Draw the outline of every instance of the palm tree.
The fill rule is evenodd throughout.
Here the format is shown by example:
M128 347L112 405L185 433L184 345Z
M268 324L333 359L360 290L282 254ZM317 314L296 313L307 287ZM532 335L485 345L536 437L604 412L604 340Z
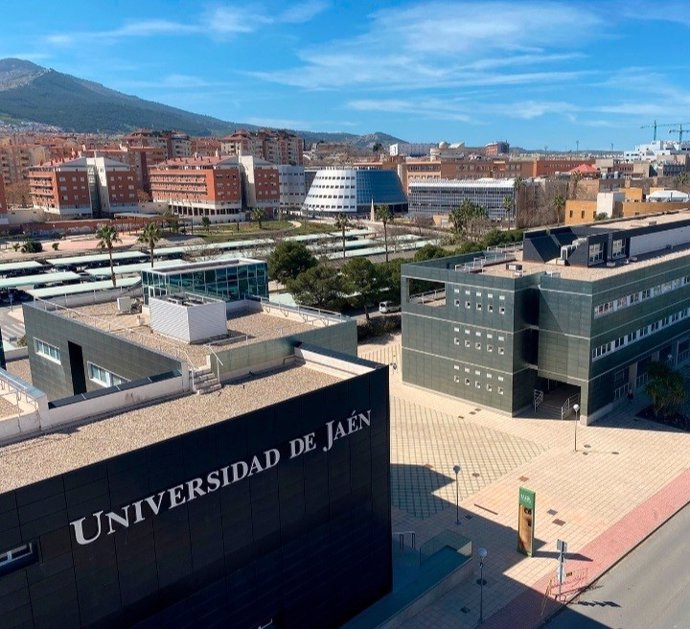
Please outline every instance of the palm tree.
M145 226L137 240L138 242L146 244L149 249L151 266L153 269L154 263L154 250L157 243L161 238L162 235L160 227L155 223L151 222Z
M503 197L502 204L503 209L505 209L508 217L508 224L510 228L510 213L513 208L513 198L510 194Z
M116 277L114 271L113 260L112 255L114 243L121 242L116 227L112 225L102 225L97 229L96 236L98 240L98 246L99 248L108 250L110 264L111 276L113 287L116 287Z
M335 225L337 229L341 230L342 238L342 248L343 260L346 256L346 246L345 233L346 229L350 227L352 223L348 217L345 213L339 213L336 218Z
M517 217L518 201L520 189L524 186L524 179L521 175L514 178L513 189L513 216L515 220L515 225L517 229ZM511 229L510 218L508 227Z
M260 208L254 208L251 212L251 216L252 220L257 221L259 229L262 229L262 221L265 217L264 210Z
M389 261L388 252L387 227L387 223L394 221L394 216L389 206L384 205L375 206L375 218L383 223L384 233L385 259L386 263Z

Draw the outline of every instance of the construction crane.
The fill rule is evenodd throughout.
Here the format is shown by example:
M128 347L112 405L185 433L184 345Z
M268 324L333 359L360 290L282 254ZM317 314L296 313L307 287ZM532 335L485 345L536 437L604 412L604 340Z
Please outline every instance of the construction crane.
M674 133L678 133L678 143L682 143L683 134L688 133L688 129L684 129L682 125L686 125L690 124L690 123L678 123L678 128L676 129L672 129L668 130L669 134Z
M679 127L682 131L682 125L690 125L690 123L686 122L680 123L658 124L656 120L650 125L644 125L639 128L643 129L648 128L653 128L653 141L657 141L657 128L668 127ZM669 133L680 132L678 129L673 129L675 130L669 131ZM683 130L682 132L684 133L687 131Z

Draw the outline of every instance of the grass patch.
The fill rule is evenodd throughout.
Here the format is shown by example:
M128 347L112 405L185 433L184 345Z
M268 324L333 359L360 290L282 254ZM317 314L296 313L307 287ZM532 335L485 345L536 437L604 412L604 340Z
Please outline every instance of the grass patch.
M306 221L301 221L301 226L295 227L289 220L269 220L262 222L261 230L256 222L221 224L212 225L208 232L201 226L195 226L194 235L202 238L209 242L223 242L253 238L269 237L282 234L299 235L322 233L334 231L334 226L326 224Z

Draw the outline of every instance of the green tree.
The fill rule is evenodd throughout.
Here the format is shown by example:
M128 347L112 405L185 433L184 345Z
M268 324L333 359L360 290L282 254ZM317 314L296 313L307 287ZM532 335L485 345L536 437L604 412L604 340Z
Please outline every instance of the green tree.
M382 152L383 152L384 148L381 142L376 142L372 147L372 152L375 154Z
M510 226L510 219L511 213L514 208L514 198L510 195L505 195L502 200L502 206L506 213L508 220L509 228Z
M58 251L59 247L59 242L55 242L51 244L51 246L54 251Z
M343 259L347 258L346 257L346 239L345 235L346 229L350 227L352 223L346 213L339 213L336 218L335 225L337 229L341 230L342 242L342 251Z
M41 243L32 239L30 236L21 246L20 253L39 253L43 251L43 248Z
M366 320L369 321L369 305L378 302L384 283L381 270L367 258L359 257L349 260L341 269L344 289L352 306L356 308L364 308Z
M283 241L276 246L268 258L269 270L269 276L273 279L285 285L289 280L294 279L301 273L309 269L314 267L318 264L316 259L303 243L292 241Z
M210 233L210 229L211 223L210 218L207 216L202 216L201 221L202 225L208 235Z
M166 223L167 227L171 232L175 234L179 233L180 229L179 221L176 215L169 209L164 212L163 217Z
M149 248L151 268L154 266L154 252L156 245L162 236L161 229L156 223L150 222L143 229L137 240L137 241L146 245Z
M393 222L394 216L389 206L385 205L377 205L374 209L376 219L382 222L384 230L385 261L389 262L388 247L388 240L387 229L388 223Z
M648 368L648 382L646 386L646 391L652 401L654 415L665 417L670 415L684 404L687 398L687 394L683 377L679 372L673 370L668 364L661 362L651 362Z
M122 242L119 236L116 228L112 225L102 225L97 229L96 234L98 241L98 247L101 249L107 249L109 256L112 283L114 288L116 286L116 277L114 272L113 257L112 258L114 244L118 242Z
M610 217L607 213L603 212L600 212L595 215L595 221L600 221L609 219Z
M459 207L452 210L449 215L449 219L451 226L451 231L458 237L468 233L470 224L475 220L487 217L486 210L478 204L466 198Z
M416 262L420 262L428 260L446 257L450 255L444 248L433 244L427 244L415 252L413 260Z
M288 280L287 286L297 303L307 306L334 310L338 310L342 304L343 284L342 276L330 268L324 265L317 265L302 272L296 278Z
M251 216L252 220L258 223L258 228L262 230L262 221L264 220L265 216L264 210L261 208L254 208L251 212Z

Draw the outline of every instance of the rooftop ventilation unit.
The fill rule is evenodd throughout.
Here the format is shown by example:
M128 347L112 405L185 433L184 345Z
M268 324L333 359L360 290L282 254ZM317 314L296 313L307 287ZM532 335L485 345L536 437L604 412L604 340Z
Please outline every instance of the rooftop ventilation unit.
M554 271L546 271L545 274L546 276L551 277L560 277L560 272Z

